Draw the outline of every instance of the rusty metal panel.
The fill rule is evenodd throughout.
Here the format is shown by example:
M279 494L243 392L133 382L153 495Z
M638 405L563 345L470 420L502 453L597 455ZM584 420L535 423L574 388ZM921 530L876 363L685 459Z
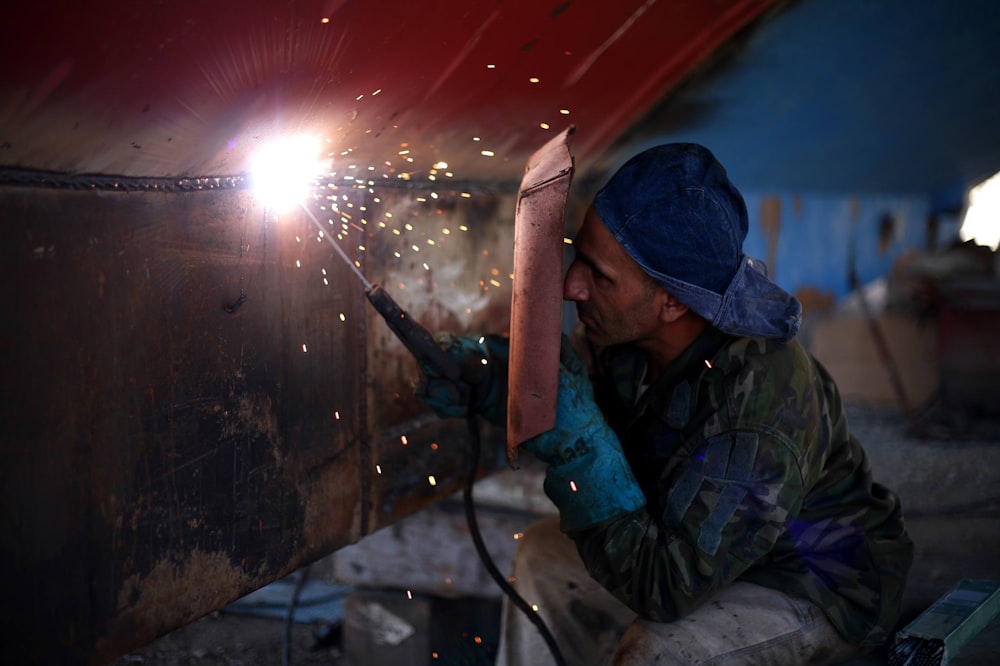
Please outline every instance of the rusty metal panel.
M367 306L355 279L300 212L280 219L259 208L245 190L183 194L82 192L0 187L2 273L0 342L5 378L0 399L1 567L7 632L20 638L10 643L16 663L101 663L135 648L457 489L465 470L464 423L440 423L412 396L416 367ZM509 256L496 257L481 249L511 245L496 196L429 209L428 218L455 226L455 243L440 230L419 238L402 227L426 207L413 192L399 191L369 204L373 220L395 210L400 229L350 225L341 242L367 247L358 260L428 326L468 329L489 320L496 331L506 328L504 290L490 284L492 268L509 266ZM411 247L419 242L435 269L425 269ZM482 464L483 470L500 465L502 453L492 453Z

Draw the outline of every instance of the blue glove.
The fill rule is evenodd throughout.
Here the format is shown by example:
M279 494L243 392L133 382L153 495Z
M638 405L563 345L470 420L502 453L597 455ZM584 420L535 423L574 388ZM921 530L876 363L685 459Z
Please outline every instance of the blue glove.
M458 363L461 372L459 381L452 381L445 377L433 367L421 365L423 376L416 390L418 396L442 418L463 418L472 413L479 414L495 425L506 426L509 340L498 335L479 335L457 336L447 333L437 333L434 337L445 351Z
M608 425L593 398L593 389L583 361L564 340L561 351L556 423L553 429L525 442L523 446L541 460L549 464L544 484L546 494L560 510L561 528L564 532L580 531L636 510L646 505L646 500L623 453L618 438Z

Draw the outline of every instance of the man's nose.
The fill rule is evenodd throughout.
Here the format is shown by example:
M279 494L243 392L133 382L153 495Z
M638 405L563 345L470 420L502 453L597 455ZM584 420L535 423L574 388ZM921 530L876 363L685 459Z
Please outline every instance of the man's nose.
M583 275L582 266L579 261L574 260L571 264L564 278L564 286L563 299L576 302L585 301L589 298L589 290L587 286L585 276Z

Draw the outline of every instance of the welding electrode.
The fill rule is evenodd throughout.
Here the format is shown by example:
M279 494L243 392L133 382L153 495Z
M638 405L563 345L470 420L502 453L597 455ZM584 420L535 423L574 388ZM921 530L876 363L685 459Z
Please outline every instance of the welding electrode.
M358 268L347 256L341 247L326 233L322 226L309 209L303 206L304 210L318 229L321 237L326 239L363 284L367 298L398 338L415 357L421 366L433 368L450 380L457 381L461 375L459 364L440 347L430 332L411 317L394 300L383 288L368 281Z
M432 335L401 308L383 288L368 281L360 270L347 256L343 249L325 233L322 226L309 210L302 206L320 232L321 236L327 240L364 285L366 295L375 309L384 319L389 327L423 367L432 367L452 381L463 380L474 392L480 383L478 373L468 369L464 374L459 363L440 347ZM546 643L557 666L566 666L565 660L553 636L538 613L525 601L496 566L487 550L476 520L473 498L473 487L478 475L481 444L477 420L474 414L470 413L466 420L469 428L471 463L463 491L463 504L472 539L479 557L490 575L517 608L536 626Z

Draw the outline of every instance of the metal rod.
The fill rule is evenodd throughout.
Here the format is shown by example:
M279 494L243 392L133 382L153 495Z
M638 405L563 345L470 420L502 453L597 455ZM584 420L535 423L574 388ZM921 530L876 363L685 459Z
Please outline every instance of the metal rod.
M328 233L323 226L306 206L302 204L303 209L320 232L321 238L324 238L332 245L339 255L358 277L364 285L366 292L372 290L373 286L366 278L356 265L350 259L343 250Z

